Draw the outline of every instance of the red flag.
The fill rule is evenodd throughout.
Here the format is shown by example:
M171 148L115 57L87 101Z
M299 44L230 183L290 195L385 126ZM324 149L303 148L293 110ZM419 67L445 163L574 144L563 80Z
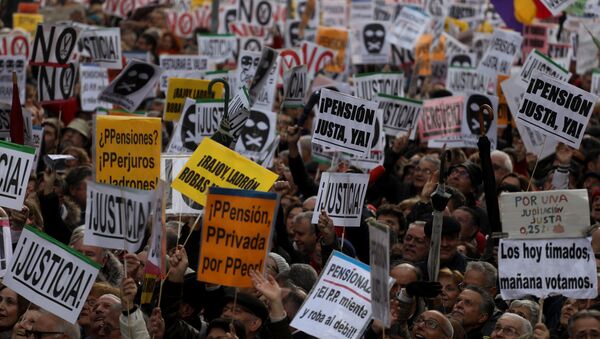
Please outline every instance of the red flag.
M23 145L24 143L24 126L23 115L19 95L19 91L17 81L17 76L15 72L13 72L13 97L11 110L10 117L10 134L11 142Z

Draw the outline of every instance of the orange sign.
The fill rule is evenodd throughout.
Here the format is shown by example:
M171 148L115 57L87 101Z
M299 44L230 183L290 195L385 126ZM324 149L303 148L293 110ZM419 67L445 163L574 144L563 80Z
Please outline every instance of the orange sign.
M346 56L346 48L348 44L349 32L347 29L338 27L332 27L318 26L315 41L319 45L336 51L336 55L331 63L324 67L327 72L339 73L343 73L346 68L345 62Z
M197 277L200 281L234 287L252 287L250 272L254 270L262 272L265 266L265 261L269 248L270 235L274 225L278 203L277 197L275 193L211 187L208 194L203 222L200 257Z

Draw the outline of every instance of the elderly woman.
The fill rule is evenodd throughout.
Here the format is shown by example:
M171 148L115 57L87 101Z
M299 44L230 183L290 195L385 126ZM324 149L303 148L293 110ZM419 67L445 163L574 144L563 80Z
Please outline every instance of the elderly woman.
M440 311L445 314L449 314L452 310L454 305L457 301L457 299L461 291L459 287L463 280L463 275L459 271L455 270L451 270L445 267L439 270L438 281L442 286L442 291L441 295L436 298L439 300L436 300Z

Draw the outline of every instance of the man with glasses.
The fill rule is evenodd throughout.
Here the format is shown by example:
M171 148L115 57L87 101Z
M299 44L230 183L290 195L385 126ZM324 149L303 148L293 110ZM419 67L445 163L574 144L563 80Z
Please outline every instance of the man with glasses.
M80 335L78 326L71 324L55 315L43 309L37 309L33 306L25 312L14 327L11 339L23 338L44 339L79 339Z
M600 311L594 310L583 310L576 313L570 318L568 328L568 332L571 339L585 339L589 338L594 339L600 338Z
M424 223L420 222L410 223L403 240L403 255L402 259L408 263L415 264L425 261L427 259L429 251L429 241L425 234L424 227Z
M509 313L504 313L498 320L492 331L490 339L498 339L521 338L528 338L532 335L533 331L530 322L525 319L517 314Z
M454 333L452 325L448 319L438 311L430 310L422 313L414 320L411 334L412 338L427 339L448 339L452 338Z

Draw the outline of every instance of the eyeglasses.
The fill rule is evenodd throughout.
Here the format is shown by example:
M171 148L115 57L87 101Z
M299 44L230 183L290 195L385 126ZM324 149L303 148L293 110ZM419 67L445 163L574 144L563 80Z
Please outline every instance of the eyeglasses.
M27 337L31 337L32 336L36 339L40 339L47 335L51 335L64 334L64 332L47 332L37 331L25 330L25 334Z
M448 336L449 336L449 334L445 332L443 328L442 329L439 322L436 320L429 318L431 319L426 319L421 315L414 320L414 324L423 324L428 328L434 330L441 327L442 331Z
M404 242L411 242L413 241L418 244L421 245L425 244L426 242L425 238L421 238L415 237L411 235L406 235L404 238Z
M596 330L592 330L588 332L583 331L577 333L574 335L574 339L585 339L590 338L595 339L600 338L600 332Z
M415 167L413 171L415 172L413 173L422 173L428 175L430 175L432 172L432 170L430 169L418 167Z
M511 327L503 327L499 325L496 325L493 330L493 332L500 333L498 332L503 332L504 334L508 336L517 337L520 335L518 331L515 328Z
M465 170L461 168L455 168L451 171L450 172L450 176L452 175L456 175L462 178L469 178L469 173Z

